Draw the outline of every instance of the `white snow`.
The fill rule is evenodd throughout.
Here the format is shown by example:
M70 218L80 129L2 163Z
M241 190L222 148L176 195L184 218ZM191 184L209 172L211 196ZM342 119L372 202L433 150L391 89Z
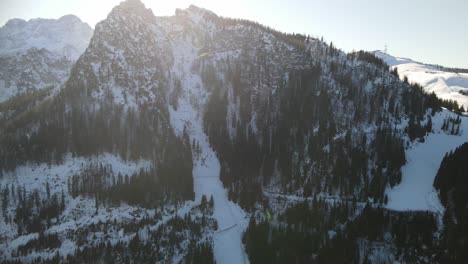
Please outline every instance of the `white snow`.
M74 255L75 252L74 251L76 247L76 244L72 241L68 239L67 239L63 241L61 246L59 250L62 256Z
M402 79L406 76L410 83L418 83L429 93L434 92L439 98L455 100L466 109L468 106L468 96L460 93L461 91L468 95L468 74L464 73L455 73L442 71L432 66L422 64L411 60L411 59L395 57L384 53L380 51L375 51L374 54L385 61L390 67L397 67L400 78Z
M38 233L31 233L29 234L20 236L17 238L11 241L11 247L15 249L19 247L20 246L27 244L30 240L37 239L39 235Z
M4 80L0 80L0 87L3 89L0 89L0 102L6 101L7 100L12 97L16 94L18 90L17 87L9 87L5 85L5 81Z
M178 101L178 107L176 111L171 107L170 111L171 125L181 135L185 126L192 142L193 139L199 142L201 149L201 156L194 156L194 166L193 170L194 184L194 189L197 202L201 199L202 195L206 195L208 199L212 194L214 201L214 217L218 224L218 231L213 235L214 245L214 255L217 263L248 263L248 259L242 243L242 235L248 224L248 220L244 211L236 204L228 200L226 191L223 187L220 177L220 164L215 152L214 152L209 143L208 138L203 129L202 109L196 109L192 106L190 98L193 95L200 100L199 105L203 105L206 101L206 92L200 79L200 76L192 73L190 69L192 64L198 57L198 53L189 42L183 40L173 43L175 60L173 71L176 77L181 79L182 89L182 94Z
M462 116L462 121L460 130L462 135L450 135L440 130L445 118L448 116L456 117L456 115L444 109L442 112L438 113L432 118L434 133L429 134L425 139L425 143L414 143L406 152L407 164L402 167L402 180L400 184L391 189L387 189L388 201L387 208L392 210L403 211L431 211L443 215L444 209L438 197L438 194L433 187L433 182L443 158L446 153L451 151L468 141L468 118Z

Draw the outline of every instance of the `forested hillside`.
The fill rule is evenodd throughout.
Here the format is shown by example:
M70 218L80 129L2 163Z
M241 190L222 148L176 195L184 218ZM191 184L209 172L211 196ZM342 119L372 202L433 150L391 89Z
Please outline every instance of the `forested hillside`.
M439 191L445 212L428 206L440 203L437 197L420 207L407 208L394 198L400 187L408 185L408 177L421 178L421 157L412 154L429 148L435 163L440 150L434 140L448 148L466 139L467 121L456 108L447 109L450 103L424 91L421 86L404 80L381 59L365 51L346 53L322 39L296 34L286 34L254 22L220 17L210 11L194 6L176 12L175 16L157 17L138 0L127 0L114 8L106 19L97 24L89 44L74 65L64 84L17 96L0 104L0 191L1 197L0 262L60 262L263 263L429 263L462 262L467 258L462 249L466 230L461 223L466 217L463 174L464 146L445 156L432 188L433 175L423 177L431 195ZM404 198L416 188L410 188L401 193ZM425 193L417 199L423 200L430 195Z

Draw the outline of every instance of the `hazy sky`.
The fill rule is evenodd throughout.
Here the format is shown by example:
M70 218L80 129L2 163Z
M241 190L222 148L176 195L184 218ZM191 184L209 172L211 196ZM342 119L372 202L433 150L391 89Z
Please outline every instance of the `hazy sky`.
M446 66L468 68L468 0L297 0L234 0L230 1L210 0L172 0L168 1L142 0L157 15L173 15L176 8L185 8L192 4L209 9L222 16L253 20L285 32L309 34L313 36L323 37L327 42L332 41L338 47L346 51L383 49L387 43L389 53L396 56L407 57L423 62L440 64ZM0 0L0 25L4 25L8 19L16 17L26 19L41 17L46 18L57 18L66 14L74 14L93 27L99 21L105 18L113 7L122 0Z

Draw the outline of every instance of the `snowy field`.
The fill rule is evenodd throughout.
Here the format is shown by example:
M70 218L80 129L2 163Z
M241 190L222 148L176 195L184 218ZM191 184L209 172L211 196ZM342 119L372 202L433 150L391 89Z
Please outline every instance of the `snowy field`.
M397 67L400 78L402 79L406 76L410 83L417 83L423 86L425 90L430 93L433 92L441 99L448 99L455 100L466 109L468 108L468 74L464 73L457 73L447 72L439 70L434 67L418 63L406 58L400 58L391 56L380 51L376 51L374 54L385 61L390 67ZM461 91L467 95L460 94L460 91Z
M444 119L450 116L456 118L456 115L446 110L441 112L432 117L434 132L425 137L425 143L415 142L406 151L407 164L402 167L402 180L400 184L392 189L387 189L388 201L387 208L392 210L403 211L409 210L412 211L430 211L443 214L444 209L433 186L433 182L443 158L446 153L454 150L465 142L468 142L468 118L463 117L460 129L461 135L450 135L441 130Z

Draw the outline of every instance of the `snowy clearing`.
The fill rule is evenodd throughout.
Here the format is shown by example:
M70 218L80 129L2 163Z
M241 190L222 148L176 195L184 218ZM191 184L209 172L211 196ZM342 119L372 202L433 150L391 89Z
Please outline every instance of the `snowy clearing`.
M468 118L462 118L461 129L460 127L461 135L449 135L440 129L445 119L449 116L456 117L456 115L444 109L442 112L438 113L432 118L433 122L434 132L425 137L425 143L416 142L406 150L406 154L407 164L402 167L402 180L400 184L392 189L387 189L388 201L387 208L392 210L403 211L431 211L443 215L444 209L433 186L434 179L445 154L453 150L468 140Z

